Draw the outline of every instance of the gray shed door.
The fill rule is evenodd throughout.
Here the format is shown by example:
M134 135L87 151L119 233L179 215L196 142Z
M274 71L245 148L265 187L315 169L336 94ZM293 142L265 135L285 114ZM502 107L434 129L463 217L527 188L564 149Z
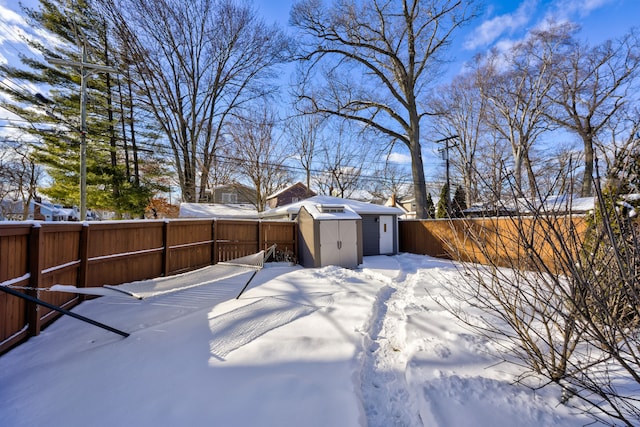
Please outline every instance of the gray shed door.
M357 243L357 227L355 221L319 221L320 243L320 261L322 266L335 265L351 268L358 266L357 258L358 254Z

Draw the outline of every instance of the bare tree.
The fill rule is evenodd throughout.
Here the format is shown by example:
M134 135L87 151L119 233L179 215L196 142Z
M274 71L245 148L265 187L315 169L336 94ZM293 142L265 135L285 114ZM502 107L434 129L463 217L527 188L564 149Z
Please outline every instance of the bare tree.
M209 174L208 189L214 189L219 186L230 184L239 180L240 174L237 165L236 151L234 147L233 138L229 135L225 135L225 143L219 145L214 156L211 166L211 170Z
M538 149L534 149L530 154L536 179L536 184L539 189L538 192L545 194L553 189L559 194L566 195L580 187L580 178L577 173L578 169L582 169L582 152L573 141L569 142L564 142L556 140L553 145ZM559 181L562 185L558 186L558 176L573 176L573 182Z
M510 150L509 143L502 138L494 131L487 131L479 141L479 145L476 148L476 159L474 173L477 179L478 191L478 198L487 205L494 207L509 193L505 187L508 171L505 165L509 163L507 160L510 156Z
M311 180L314 161L317 152L323 141L322 131L325 124L325 121L321 115L302 114L292 117L289 121L287 131L288 136L291 142L293 150L293 155L300 163L305 172L307 189L311 190Z
M255 207L261 212L265 209L267 196L279 189L284 185L290 182L290 173L284 162L291 156L290 149L284 144L279 143L274 137L274 132L276 121L274 113L265 105L231 121L227 129L233 141L238 171L252 182L256 191Z
M391 162L387 160L378 168L374 169L372 174L367 181L363 183L365 188L376 198L382 201L386 201L391 196L399 197L407 194L410 187L411 178L409 172L399 164Z
M631 85L636 78L640 69L640 40L636 31L631 31L621 39L616 41L608 41L592 48L583 43L573 42L558 55L560 59L554 68L555 83L549 97L555 106L549 118L579 136L583 144L584 156L584 170L580 194L584 197L593 195L593 182L595 145L600 134L620 112L629 100Z
M434 120L436 129L443 137L458 136L452 145L452 150L458 155L451 161L462 177L466 198L466 205L471 206L478 198L478 178L475 174L477 147L485 131L487 98L482 96L471 74L464 74L456 77L452 83L440 89L437 94L431 100L431 107L434 113Z
M336 130L331 132L331 139L326 140L320 150L320 165L321 172L315 176L315 183L320 193L345 198L349 197L359 188L364 167L368 157L366 147L360 139L352 140L353 133L349 131L350 123L344 122L338 125Z
M446 0L406 0L402 1L374 0L369 1L339 0L326 8L321 0L303 0L293 5L290 22L303 32L303 38L299 58L307 68L307 77L316 77L315 72L322 73L324 85L319 87L305 87L298 95L311 104L314 112L336 116L357 122L381 135L390 147L399 142L408 147L412 160L412 173L418 218L426 218L426 191L422 156L421 121L428 113L420 101L442 62L444 53L456 30L472 17L472 1Z
M25 220L28 218L30 203L36 195L37 187L42 176L42 168L35 163L32 156L30 145L6 139L0 142L0 201L4 201L15 204L19 203L21 215L20 219ZM4 216L9 213L15 214L15 212L8 212L0 211L0 216ZM1 210L5 206L0 206Z
M556 57L556 51L568 41L569 26L556 26L545 30L537 30L527 39L517 44L504 53L494 49L484 58L478 58L476 68L476 80L481 93L487 100L487 121L490 127L511 144L513 159L513 174L518 197L524 196L525 190L522 179L523 172L527 172L530 194L535 198L535 176L529 155L529 151L539 136L549 128L546 118L549 102L548 95L552 87L552 71Z
M118 35L126 61L135 71L134 76L137 89L144 95L146 106L153 114L173 152L175 168L179 179L183 200L193 202L203 196L224 126L232 114L246 102L266 95L274 89L270 82L273 66L284 61L288 43L281 30L266 25L258 19L254 10L231 0L200 0L185 2L166 0L135 0L129 1L103 2Z

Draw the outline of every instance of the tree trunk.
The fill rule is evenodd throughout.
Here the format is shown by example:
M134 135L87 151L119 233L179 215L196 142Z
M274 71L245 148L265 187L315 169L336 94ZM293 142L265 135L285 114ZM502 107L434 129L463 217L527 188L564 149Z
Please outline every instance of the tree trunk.
M416 205L416 219L428 219L428 215L425 179L423 161L421 151L421 147L419 143L413 143L411 146L411 155L412 175L414 186L414 194Z
M583 137L585 162L584 168L584 172L581 191L581 197L589 197L593 196L593 188L592 181L593 183L594 161L594 155L593 142L590 136Z

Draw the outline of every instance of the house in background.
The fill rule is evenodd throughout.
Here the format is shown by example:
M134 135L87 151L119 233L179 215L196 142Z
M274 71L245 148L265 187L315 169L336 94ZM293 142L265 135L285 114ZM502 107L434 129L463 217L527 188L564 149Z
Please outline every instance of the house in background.
M216 186L211 189L207 189L205 193L206 197L198 202L202 203L208 203L234 205L235 204L253 204L256 200L256 193L255 189L249 187L239 183L232 183L224 185Z
M196 203L180 203L178 218L203 218L246 219L258 219L258 212L254 204L256 200L256 190L239 183L231 183L226 185L216 186L210 190L206 190L206 197L200 200Z
M79 221L79 209L75 206L71 207L53 203L43 200L39 197L35 197L29 201L28 211L26 214L26 220L47 221ZM23 205L22 201L6 200L0 201L0 220L15 220L19 221L25 218ZM95 220L99 219L92 210L87 210L87 220Z
M316 196L316 193L310 190L307 186L300 182L298 182L273 194L268 196L266 199L267 208L271 209L301 201L310 197Z

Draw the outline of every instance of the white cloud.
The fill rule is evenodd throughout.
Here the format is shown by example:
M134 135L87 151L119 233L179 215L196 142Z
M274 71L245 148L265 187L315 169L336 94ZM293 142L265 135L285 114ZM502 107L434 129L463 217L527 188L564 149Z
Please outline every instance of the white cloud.
M617 0L557 0L551 10L547 13L546 20L563 21L571 21L575 17L583 18L589 15L596 10L610 4L615 2Z
M403 164L410 164L411 162L411 158L409 155L405 154L395 153L391 153L388 157L388 161L392 163Z
M482 46L486 46L491 44L502 35L511 33L526 25L532 17L537 5L537 0L525 0L514 13L497 16L484 22L471 33L464 44L465 49L472 50ZM607 1L605 0L590 0L593 1Z

